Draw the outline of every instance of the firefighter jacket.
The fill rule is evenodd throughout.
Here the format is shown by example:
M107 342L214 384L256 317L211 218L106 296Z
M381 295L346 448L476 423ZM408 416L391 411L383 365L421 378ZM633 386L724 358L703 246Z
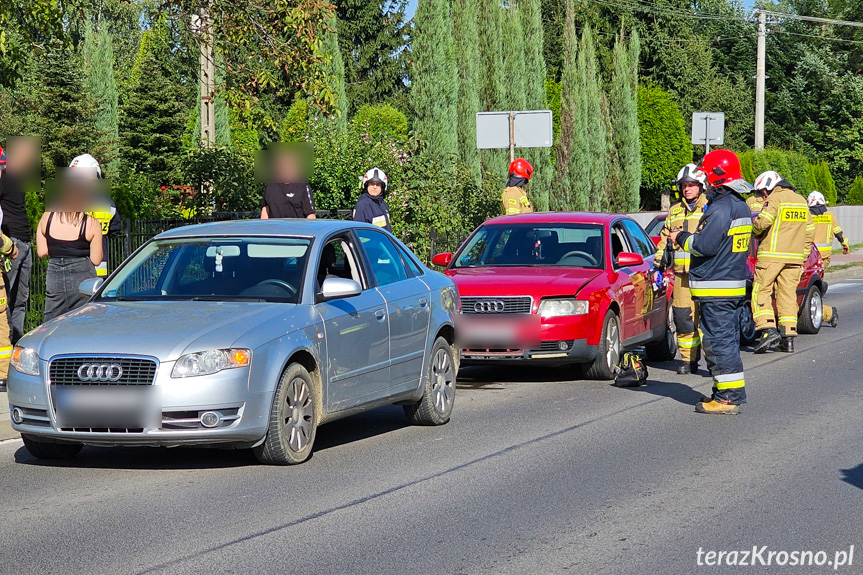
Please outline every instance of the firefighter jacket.
M502 215L514 215L526 213L531 213L534 211L523 187L513 186L509 186L503 191L501 205Z
M759 262L797 263L802 265L809 256L815 233L815 227L806 200L792 188L778 185L768 196L761 211L755 219L753 225L753 233L761 238L757 256Z
M815 232L814 241L822 257L832 255L832 243L833 235L844 246L848 247L848 241L843 232L834 214L823 205L809 207L815 227Z
M11 257L14 251L15 246L13 240L4 234L0 233L0 271L7 273L11 270ZM3 304L0 305L6 305L4 300ZM3 298L5 301L5 292ZM4 283L1 280L0 284Z
M759 212L762 210L765 199L761 195L756 192L756 193L752 195L746 199L746 203L749 207L752 212Z
M108 203L86 213L94 218L99 222L102 235L103 245L103 257L102 261L96 268L97 277L104 277L108 275L108 261L109 257L108 250L109 245L108 238L117 236L122 233L122 224L118 215L115 203L111 200L109 204Z
M747 261L752 230L751 211L739 194L726 187L720 187L710 193L705 211L694 233L681 232L676 240L691 254L691 265L689 271L689 284L692 297L696 300L737 300L745 298L748 273Z
M707 202L706 194L699 194L691 211L685 200L673 205L670 209L660 234L660 240L658 244L654 265L658 269L662 267L662 258L667 246L669 233L676 231L686 231L691 233L695 231L704 212L703 209ZM691 254L679 245L675 244L673 265L675 273L689 273Z

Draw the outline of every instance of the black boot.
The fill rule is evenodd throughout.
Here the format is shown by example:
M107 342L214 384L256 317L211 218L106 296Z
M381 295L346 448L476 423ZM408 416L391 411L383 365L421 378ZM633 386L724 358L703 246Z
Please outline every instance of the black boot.
M755 354L762 354L767 352L771 348L780 342L782 338L778 331L773 327L762 330L756 339L753 350Z
M5 379L0 379L0 392L7 392L7 388L6 381Z
M777 348L778 351L789 353L794 353L794 344L793 346L794 337L783 337L780 343Z
M827 324L834 328L837 327L838 323L838 310L834 307L832 310L832 315L830 320Z
M686 362L682 362L678 367L677 370L677 374L690 374L691 372L691 364ZM697 366L696 369L697 371Z

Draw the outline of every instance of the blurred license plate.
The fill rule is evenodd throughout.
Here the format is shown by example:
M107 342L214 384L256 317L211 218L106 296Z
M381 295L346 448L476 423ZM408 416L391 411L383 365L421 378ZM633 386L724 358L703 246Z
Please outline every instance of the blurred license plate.
M540 346L540 317L536 315L520 315L494 316L467 314L456 315L456 336L458 346L463 349L520 349L536 347Z
M69 428L152 428L161 426L159 392L160 388L153 386L64 386L52 385L52 394L58 427Z

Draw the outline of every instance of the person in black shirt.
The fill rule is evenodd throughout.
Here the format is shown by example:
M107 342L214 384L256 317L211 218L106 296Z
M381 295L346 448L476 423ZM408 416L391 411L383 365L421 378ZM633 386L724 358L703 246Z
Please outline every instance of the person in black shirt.
M26 196L27 183L37 177L39 164L39 147L38 140L31 138L10 138L9 147L8 168L0 181L0 207L3 213L1 231L15 242L19 253L18 257L11 261L11 269L3 274L8 297L8 318L11 329L10 340L14 345L23 335L27 301L29 297L29 286L32 268L31 229L27 213Z
M388 207L382 195L386 192L388 182L386 174L380 168L372 168L362 176L361 183L363 192L357 202L353 211L352 221L366 222L385 229L392 232Z
M313 195L309 184L302 174L301 159L296 151L286 147L275 152L275 160L270 170L271 174L263 196L260 201L261 213L261 219L280 218L305 218L316 219Z

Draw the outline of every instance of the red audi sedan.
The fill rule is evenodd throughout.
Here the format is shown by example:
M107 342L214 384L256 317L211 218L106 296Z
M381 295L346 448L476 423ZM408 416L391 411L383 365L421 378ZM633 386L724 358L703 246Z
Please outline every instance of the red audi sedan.
M457 329L463 364L519 361L558 366L583 365L586 377L610 380L623 350L644 346L650 358L663 361L673 359L678 349L665 286L655 286L649 279L649 265L656 249L650 238L635 221L624 215L588 213L534 213L494 218L479 226L455 253L436 254L432 262L445 268L444 273L452 278L460 291L461 309Z

